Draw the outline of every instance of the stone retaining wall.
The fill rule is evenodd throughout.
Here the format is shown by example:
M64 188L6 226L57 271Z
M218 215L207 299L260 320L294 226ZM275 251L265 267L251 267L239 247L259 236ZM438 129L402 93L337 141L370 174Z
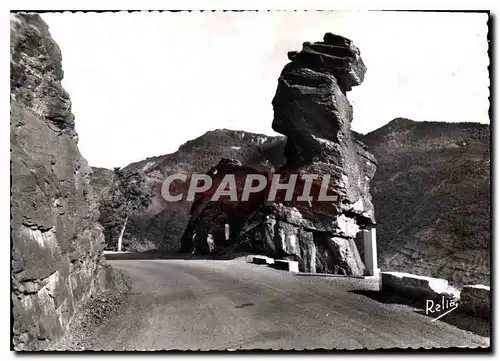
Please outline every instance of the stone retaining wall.
M458 288L449 285L448 281L443 279L417 275L400 272L381 272L381 291L387 293L392 293L401 295L410 299L414 299L418 303L424 304L428 300L437 300L446 299L458 302L458 310L482 318L489 319L490 315L490 287L483 285L468 285Z

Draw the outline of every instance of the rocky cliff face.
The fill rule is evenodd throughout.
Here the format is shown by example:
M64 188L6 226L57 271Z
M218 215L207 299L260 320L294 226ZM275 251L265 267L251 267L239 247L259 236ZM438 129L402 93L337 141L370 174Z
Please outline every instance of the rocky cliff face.
M409 119L397 118L383 127L365 135L356 135L359 139L366 143L379 161L379 168L372 182L372 195L376 207L379 257L380 266L383 270L408 272L444 278L458 284L490 284L491 217L490 208L491 187L490 180L490 125L474 123L415 122Z
M106 271L100 263L104 241L101 229L97 224L97 207L89 181L91 170L78 150L70 99L66 91L60 86L63 75L60 50L51 37L46 24L38 15L11 15L11 180L11 222L12 262L13 342L16 350L43 349L63 334L79 303L87 298L102 285Z
M235 159L262 171L278 167L284 163L283 151L284 143L282 137L275 137L241 131L220 129L210 131L195 139L189 141L184 144L174 153L150 158L130 164L126 168L131 171L138 171L144 174L148 184L156 190L151 206L139 216L131 218L124 234L124 249L142 251L154 249L169 250L178 250L180 246L180 241L189 221L192 202L167 203L161 196L160 189L162 183L169 174L180 173L190 175L194 173L204 173L210 168L218 163L221 158L230 158ZM99 196L106 197L113 171L100 168L94 168L93 184L99 192Z
M276 95L273 100L274 114L273 129L287 137L284 149L285 164L276 171L282 175L286 173L313 174L318 176L331 175L327 193L340 195L340 201L327 205L325 210L325 204L292 204L263 201L260 206L249 211L241 221L241 214L234 214L233 210L222 209L217 202L207 202L204 210L192 216L182 244L188 244L191 236L194 251L206 252L216 250L223 241L276 257L297 260L301 271L359 275L363 275L364 267L354 240L361 227L375 224L374 211L369 190L369 183L376 170L375 158L351 134L352 110L345 92L362 82L366 69L360 57L360 53L350 40L327 32L322 42L304 44L302 51L289 53L290 63L285 66L279 79ZM214 237L212 229L222 229L221 212L225 223L236 217L238 225L228 224L233 235L229 238Z

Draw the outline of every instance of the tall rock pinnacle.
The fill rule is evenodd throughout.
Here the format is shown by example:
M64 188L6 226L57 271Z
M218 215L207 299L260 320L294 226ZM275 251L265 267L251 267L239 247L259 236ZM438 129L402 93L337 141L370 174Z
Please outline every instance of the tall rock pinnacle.
M353 117L353 112L345 93L363 81L366 68L361 58L359 49L353 45L352 41L341 36L326 33L323 42L310 43L306 42L300 52L289 52L291 62L285 66L280 76L277 91L273 101L274 114L273 129L288 137L285 152L289 168L320 175L331 174L330 188L343 197L344 211L353 210L367 219L370 223L374 223L373 207L369 191L369 182L376 170L376 164L373 156L361 148L354 140L351 133L351 124Z

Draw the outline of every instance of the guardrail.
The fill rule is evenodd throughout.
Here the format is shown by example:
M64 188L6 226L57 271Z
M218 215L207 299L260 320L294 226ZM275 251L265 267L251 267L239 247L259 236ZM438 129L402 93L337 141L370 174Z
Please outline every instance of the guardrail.
M490 309L491 299L490 287L483 285L467 285L462 288L460 295L460 306L463 311L467 313L475 315L486 319L490 318L491 313Z
M426 309L431 303L431 301L443 300L450 304L452 300L459 311L486 319L490 319L490 287L483 285L468 285L458 288L450 285L447 280L438 278L423 276L401 272L381 272L381 291L387 293L392 293L401 295L426 305Z

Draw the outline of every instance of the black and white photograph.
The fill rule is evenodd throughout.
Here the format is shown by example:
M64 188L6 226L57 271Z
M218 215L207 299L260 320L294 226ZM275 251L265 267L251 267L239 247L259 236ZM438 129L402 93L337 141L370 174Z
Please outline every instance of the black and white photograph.
M318 351L454 350L491 352L492 195L491 73L492 15L489 11L272 10L268 11L10 11L10 271L11 351L267 351Z

